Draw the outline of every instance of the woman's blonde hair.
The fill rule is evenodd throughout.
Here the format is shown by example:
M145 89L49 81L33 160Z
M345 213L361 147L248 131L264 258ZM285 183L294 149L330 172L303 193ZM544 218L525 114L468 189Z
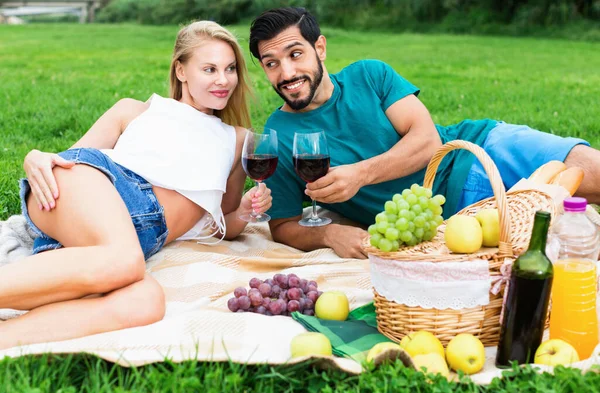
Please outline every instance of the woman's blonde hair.
M217 39L228 43L232 48L235 54L238 83L224 109L214 111L214 115L218 117L225 123L235 126L250 127L251 123L248 102L248 98L251 92L245 60L239 44L233 34L215 22L209 21L196 21L182 28L177 35L170 70L170 97L176 100L180 100L182 96L182 82L177 78L176 71L177 62L185 63L191 58L194 49L201 45L204 39Z

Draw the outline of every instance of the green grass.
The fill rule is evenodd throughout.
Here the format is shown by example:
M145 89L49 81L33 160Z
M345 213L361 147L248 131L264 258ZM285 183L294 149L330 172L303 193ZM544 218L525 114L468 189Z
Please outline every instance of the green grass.
M598 108L600 93L600 44L572 41L441 35L362 33L325 29L328 40L327 70L334 73L350 62L365 58L377 58L388 62L406 78L422 90L420 97L438 124L451 124L467 118L492 118L522 124L553 133L587 138L595 148L600 148L600 115ZM176 27L158 27L127 25L47 25L0 26L0 221L19 212L17 179L22 176L22 159L33 148L55 152L69 148L118 98L129 97L145 100L154 92L167 95L167 75ZM136 391L176 392L204 388L208 391L387 391L442 392L457 391L588 392L600 390L600 376L593 372L583 377L577 370L560 370L557 377L532 375L530 370L515 372L513 377L495 383L486 389L469 384L457 385L438 380L433 384L425 383L421 375L392 364L354 378L337 372L326 372L307 366L293 368L188 362L182 365L162 364L130 370L116 367L92 357L76 356L25 358L0 362L0 392L32 391L96 391L113 392ZM252 106L253 122L260 126L280 101L257 65L250 61L249 67L257 93L257 100ZM247 26L235 26L243 46L247 48Z
M527 393L542 392L565 393L587 393L598 392L600 388L600 375L597 370L582 375L578 370L559 367L554 376L548 374L536 375L530 368L508 370L504 379L496 379L488 386L478 386L465 379L460 383L449 382L440 376L428 377L421 373L404 367L399 363L387 364L358 376L351 376L338 371L327 371L310 364L274 367L265 365L249 366L231 363L203 363L191 361L179 364L168 362L130 369L113 365L88 355L65 356L44 355L36 358L28 357L17 360L0 360L0 391L7 393L20 392L60 392L64 393L87 392L117 393L128 392L266 392L402 392L439 393L462 392L466 393L485 392L512 392Z
M519 124L526 124L544 131L587 138L595 147L600 147L600 116L598 112L598 100L600 96L600 44L587 42L467 36L365 33L325 29L329 44L327 66L332 73L353 61L365 58L377 58L388 62L406 78L422 90L420 97L438 124L451 124L466 118L493 118ZM19 211L17 180L22 174L22 158L31 149L58 151L68 148L119 98L130 97L145 100L154 92L166 95L168 90L168 69L176 27L157 27L130 25L103 25L44 24L20 26L0 26L0 76L2 83L0 96L0 220ZM261 125L280 100L271 89L259 66L250 60L249 67L257 91L257 102L251 107L255 125ZM247 26L235 26L243 46L247 48Z

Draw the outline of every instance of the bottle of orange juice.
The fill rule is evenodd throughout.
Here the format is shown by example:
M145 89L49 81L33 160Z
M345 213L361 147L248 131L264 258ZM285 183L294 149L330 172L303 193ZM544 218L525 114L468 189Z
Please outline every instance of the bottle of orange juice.
M600 235L595 225L586 217L585 212L588 202L583 198L567 198L564 202L564 212L553 226L548 247L553 250L549 252L551 260L554 255L554 282L551 295L550 339L558 338L570 343L576 349L581 360L588 358L598 343L598 321L596 300L597 292L597 273L596 265L600 248Z

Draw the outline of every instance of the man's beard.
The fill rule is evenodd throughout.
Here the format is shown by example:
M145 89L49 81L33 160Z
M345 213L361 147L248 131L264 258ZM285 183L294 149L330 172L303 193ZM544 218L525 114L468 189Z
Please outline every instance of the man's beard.
M288 81L284 81L278 84L274 89L277 93L287 104L291 109L296 110L301 110L307 107L311 103L322 80L323 76L323 67L321 62L317 56L317 61L318 67L314 75L314 81L306 75L300 76ZM284 89L282 86L296 82L302 80L304 80L310 84L310 90L308 96L304 99L296 100L292 100L285 95L282 91Z

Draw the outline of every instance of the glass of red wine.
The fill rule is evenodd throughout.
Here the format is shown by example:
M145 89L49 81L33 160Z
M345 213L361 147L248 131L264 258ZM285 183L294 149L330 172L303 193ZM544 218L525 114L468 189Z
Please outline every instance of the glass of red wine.
M294 136L293 147L293 160L295 171L301 179L308 183L314 182L328 173L330 162L330 158L325 133L321 130L308 130L296 132ZM316 202L313 198L312 203L312 214L307 218L300 219L299 224L306 227L317 227L326 225L331 223L331 219L326 217L319 217L316 210Z
M275 130L267 128L261 129L254 128L249 130L246 135L243 146L242 155L242 165L244 170L249 177L256 182L257 188L263 180L268 178L275 172L278 162L278 145L277 134ZM264 222L270 220L270 216L265 213L258 213L254 210L249 214L244 214L239 217L242 220L248 222Z

